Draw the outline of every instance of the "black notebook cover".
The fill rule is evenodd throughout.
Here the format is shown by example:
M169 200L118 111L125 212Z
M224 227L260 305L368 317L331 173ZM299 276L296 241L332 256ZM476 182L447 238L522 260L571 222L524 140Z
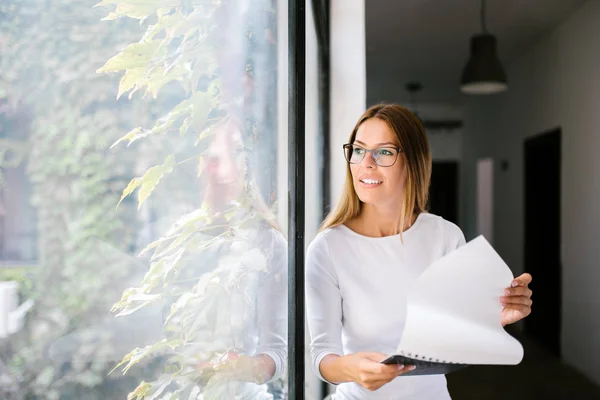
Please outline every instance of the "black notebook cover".
M404 365L406 366L413 365L417 366L415 370L407 372L399 376L431 375L440 374L447 374L464 368L468 366L467 364L444 363L432 361L427 361L419 359L415 359L399 355L393 355L382 361L382 363L387 365L394 364Z

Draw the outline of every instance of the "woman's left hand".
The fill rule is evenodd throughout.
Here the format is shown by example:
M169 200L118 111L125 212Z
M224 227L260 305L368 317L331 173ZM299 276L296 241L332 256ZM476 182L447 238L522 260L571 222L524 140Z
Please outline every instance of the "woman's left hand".
M510 288L506 288L504 296L500 297L500 302L504 307L501 314L501 320L502 326L514 323L528 316L531 312L532 299L531 301L532 291L528 287L532 280L532 275L525 273L513 280Z
M275 364L273 360L269 355L261 354L250 356L231 350L222 355L217 363L206 362L196 365L198 381L207 384L209 380L217 379L221 381L231 380L257 383L261 384L267 382L273 375L275 371Z

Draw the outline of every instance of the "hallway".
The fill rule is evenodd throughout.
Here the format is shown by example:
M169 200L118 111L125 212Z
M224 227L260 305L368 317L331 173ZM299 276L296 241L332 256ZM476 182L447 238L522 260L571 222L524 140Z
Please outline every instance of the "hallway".
M447 376L449 390L454 400L469 400L474 399L497 400L505 399L520 400L600 400L600 388L576 370L561 363L557 358L540 347L535 343L518 336L525 349L525 357L520 365L512 367L496 366L470 367Z

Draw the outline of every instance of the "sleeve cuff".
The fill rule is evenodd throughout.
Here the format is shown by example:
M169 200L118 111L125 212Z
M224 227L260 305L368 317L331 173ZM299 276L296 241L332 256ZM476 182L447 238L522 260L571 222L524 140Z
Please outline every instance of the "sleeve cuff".
M266 351L261 351L257 354L261 354L269 356L273 361L275 365L275 370L272 377L264 383L269 383L274 381L278 379L282 376L284 369L284 362L282 357L275 351L269 350L264 350Z
M342 356L342 355L335 352L328 351L318 354L314 359L314 361L313 368L319 379L327 383L335 386L339 385L339 383L331 382L324 378L321 373L320 370L320 364L321 362L326 356L331 355L336 355L340 357Z

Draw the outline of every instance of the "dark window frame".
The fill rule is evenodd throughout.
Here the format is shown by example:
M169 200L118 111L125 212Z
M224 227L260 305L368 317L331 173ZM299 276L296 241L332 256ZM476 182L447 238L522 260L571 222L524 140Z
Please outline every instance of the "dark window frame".
M289 208L288 221L288 263L289 279L288 284L289 294L288 327L288 391L290 400L304 400L305 377L304 368L305 345L304 272L304 243L305 221L304 209L305 189L305 180L304 176L305 168L304 158L305 148L305 98L306 14L305 0L288 0L288 66L289 70L288 93L288 136L289 142L288 155L288 204Z
M305 335L304 270L304 246L305 224L304 204L305 194L305 93L306 31L306 0L288 0L288 62L289 66L288 109L289 146L288 173L288 202L289 206L288 225L288 262L289 274L288 363L288 391L290 400L303 400L305 383ZM318 47L318 70L319 82L318 93L319 129L318 136L321 152L319 163L321 176L322 219L329 213L331 200L330 187L330 28L330 0L311 0ZM321 387L321 396L327 395L328 385L324 382Z

